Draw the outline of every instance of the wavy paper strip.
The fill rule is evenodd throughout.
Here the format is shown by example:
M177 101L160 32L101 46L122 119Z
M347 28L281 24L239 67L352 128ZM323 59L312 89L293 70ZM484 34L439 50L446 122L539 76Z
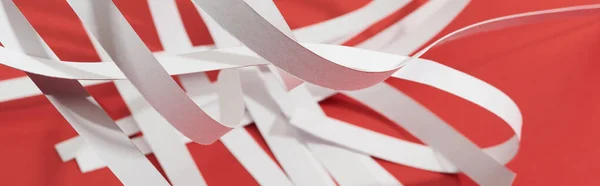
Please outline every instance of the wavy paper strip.
M117 127L114 121L99 107L95 101L76 80L60 79L34 74L27 73L32 80L59 112L86 141L91 146L95 149L96 154L100 157L123 183L129 185L169 185L168 183L145 157L143 154L136 150L133 144L124 133L118 131ZM50 58L58 58L51 53L53 52L46 53L46 46L12 1L8 0L2 0L1 4L3 12L0 24L3 29L1 41L6 47L10 47L28 54ZM111 148L106 144L108 140L125 148ZM147 177L147 179L139 179L142 177Z
M432 61L418 58L431 48L452 40L483 32L571 16L594 15L599 13L600 5L589 5L524 13L488 20L465 27L443 37L411 57L406 56L431 38L453 19L467 4L467 0L445 1L430 1L404 19L354 47L337 46L405 5L407 1L374 1L359 9L334 19L291 32L272 1L243 0L194 0L216 42L216 47L191 48L173 1L150 1L150 7L166 52L151 54L110 0L85 0L69 1L90 35L98 52L102 57L103 63L68 62L57 60L10 0L3 0L0 16L1 41L7 48L0 48L0 63L27 72L31 79L19 78L0 82L0 87L12 87L1 94L0 100L5 101L36 95L40 89L80 135L55 146L64 162L76 158L83 172L108 166L125 185L170 185L142 155L155 152L172 185L205 185L200 172L193 164L184 144L189 142L208 143L220 139L241 163L261 185L335 185L334 181L340 185L402 185L368 156L427 170L448 173L463 172L480 185L511 185L515 174L503 166L517 154L521 134L522 116L516 104L500 90L474 77ZM435 87L474 103L502 118L516 135L494 146L481 149L420 104L382 81L389 77L403 79ZM357 100L398 124L430 147L415 144L371 131L325 116L316 103L338 92ZM81 84L90 85L115 80L119 91L132 113L131 117L112 122L76 80L88 80ZM254 121L283 169L277 166L245 131L233 128L246 125ZM210 70L222 70L216 83L211 85L203 73ZM180 75L188 95L170 79L169 75ZM128 140L128 136L140 131L146 135Z

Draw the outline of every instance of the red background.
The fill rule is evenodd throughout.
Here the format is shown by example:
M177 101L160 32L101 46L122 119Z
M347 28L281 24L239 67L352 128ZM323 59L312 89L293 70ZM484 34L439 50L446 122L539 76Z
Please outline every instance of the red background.
M450 42L432 51L424 56L480 78L501 89L515 100L524 115L523 136L519 155L507 166L517 173L516 185L600 185L600 177L596 175L600 170L600 154L598 128L600 106L598 82L600 74L592 72L599 67L600 27L596 17L575 17L550 22L486 33ZM62 163L54 149L55 144L76 135L74 131L46 99L41 96L0 103L0 185L121 185L107 168L82 174L74 161ZM500 119L475 105L430 87L399 80L387 80L391 84L410 95L435 112L481 146L493 145L509 137L511 132ZM15 0L18 6L46 41L64 61L97 61L98 59L74 14L64 0ZM596 0L475 0L438 36L479 21L500 16L530 11L576 5L600 3ZM221 142L208 146L192 144L188 146L209 185L257 185L253 179L224 147ZM369 0L275 0L292 29L326 20L365 5ZM321 103L328 115L383 133L407 140L418 141L390 122L368 109L345 97L338 95ZM465 176L433 173L383 161L378 161L406 185L422 186L441 185L474 185ZM149 47L155 51L162 49L145 0L116 0L117 4ZM104 84L87 88L115 120L130 114L112 84ZM203 24L188 0L178 0L190 37L195 45L208 44L212 42ZM352 45L385 27L421 5L424 1L416 1L346 44ZM0 65L0 80L23 76L21 72ZM249 131L264 145L255 127L248 127ZM148 157L156 163L153 156Z

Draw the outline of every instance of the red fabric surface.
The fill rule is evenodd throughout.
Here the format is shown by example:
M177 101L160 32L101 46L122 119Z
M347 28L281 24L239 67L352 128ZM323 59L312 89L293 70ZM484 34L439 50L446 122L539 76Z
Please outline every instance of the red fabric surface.
M595 175L600 169L600 163L596 158L600 156L598 128L600 106L598 82L600 74L592 72L599 67L600 27L596 17L578 18L574 17L555 21L482 34L446 43L430 52L425 57L468 73L486 81L504 91L516 101L524 116L523 137L519 155L507 166L518 174L515 185L600 185L600 177ZM43 96L35 97L0 103L0 185L122 185L107 168L82 174L73 160L63 164L54 149L55 144L77 134ZM511 132L500 119L481 108L461 99L430 87L400 80L387 80L394 86L410 95L438 114L480 146L493 145L511 136ZM98 59L74 14L64 0L14 0L45 40L62 59L72 61L97 61ZM490 1L474 0L438 37L464 26L487 19L505 15L530 11L576 5L600 3L598 0L496 0ZM206 146L192 144L188 146L209 185L257 185L253 179L224 147L221 142ZM326 20L364 5L369 0L275 0L292 29ZM392 136L417 142L415 138L376 113L345 97L338 95L321 103L328 115ZM421 186L446 185L474 185L466 176L433 173L387 162L380 160L383 166L406 185ZM145 0L116 0L117 4L149 47L153 51L162 50ZM114 119L130 115L113 84L104 84L87 88ZM178 0L190 37L195 45L208 44L212 42L198 15L191 7L189 0ZM354 44L383 28L419 6L424 1L417 1L346 44ZM23 76L22 72L0 65L0 80ZM255 127L247 127L248 131L266 148ZM154 156L147 157L156 163Z

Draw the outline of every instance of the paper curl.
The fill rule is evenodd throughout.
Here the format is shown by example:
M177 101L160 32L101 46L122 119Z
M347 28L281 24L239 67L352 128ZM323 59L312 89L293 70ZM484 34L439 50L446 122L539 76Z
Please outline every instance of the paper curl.
M160 38L167 51L153 54L149 51L111 0L74 0L68 2L81 20L102 59L101 63L65 62L56 58L10 0L2 0L0 19L0 40L6 48L0 48L0 63L27 72L31 79L19 78L0 82L0 87L12 87L0 95L0 100L4 101L36 95L40 89L80 135L55 145L63 161L76 159L83 172L108 166L125 185L165 185L169 184L145 158L144 154L155 153L172 185L206 185L184 144L192 141L206 145L220 139L260 185L342 185L402 185L369 156L396 163L436 172L451 173L463 172L480 185L511 185L515 174L503 166L517 155L523 118L515 102L500 90L474 77L430 60L418 58L431 48L452 40L482 32L576 15L595 15L600 13L600 5L589 5L517 14L476 23L446 35L412 56L407 56L438 33L468 4L467 0L449 0L429 1L404 19L354 47L338 46L405 5L408 1L374 1L348 14L317 24L291 31L272 1L245 0L194 0L215 42L215 46L192 47L185 32L174 1L148 0ZM490 111L507 123L516 135L497 145L481 149L422 105L382 81L390 77L407 80L431 86L460 97ZM326 116L317 102L337 93L342 93L373 109L402 127L429 146L415 144L361 128ZM114 81L133 116L113 122L81 86L110 82ZM246 132L237 128L252 123L256 124L283 170L279 168ZM203 72L222 69L216 83L210 83ZM170 75L179 75L185 92L171 79ZM128 140L128 136L141 131L145 135Z

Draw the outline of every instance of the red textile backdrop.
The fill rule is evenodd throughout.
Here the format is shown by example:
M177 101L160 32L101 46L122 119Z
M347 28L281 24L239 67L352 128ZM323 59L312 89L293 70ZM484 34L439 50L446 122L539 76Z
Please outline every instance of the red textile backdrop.
M424 56L480 78L501 89L515 100L524 115L523 137L519 155L507 166L518 174L515 185L600 185L600 177L594 174L600 171L600 163L597 159L600 155L600 135L595 135L600 129L597 125L600 120L600 89L598 85L600 74L592 72L600 66L600 25L595 17L575 17L555 21L482 34L450 42L432 51ZM54 149L55 144L77 134L43 96L29 98L0 103L0 185L121 185L115 176L106 168L82 175L74 161L62 163ZM399 80L387 80L391 84L410 95L438 114L479 145L488 146L509 138L511 133L501 120L490 113L466 101L430 87ZM98 59L73 12L64 0L15 0L18 6L46 41L62 59L72 61L97 61ZM576 5L600 3L600 0L496 0L492 1L474 0L438 37L464 26L487 19L505 15L530 11ZM257 185L253 179L224 147L221 142L208 146L193 144L188 145L194 157L209 185ZM297 28L335 17L364 5L369 0L275 0L292 29ZM328 115L383 133L416 142L415 138L376 113L343 96L338 95L321 103ZM464 175L439 174L377 160L389 171L406 185L475 185ZM116 0L117 4L149 47L155 51L162 49L145 0ZM130 113L118 95L113 84L104 84L87 88L115 120ZM195 45L208 44L212 42L204 25L188 0L178 0L186 26ZM421 5L424 1L416 1L346 44L352 45L385 27ZM22 72L0 65L0 80L23 76ZM255 127L247 127L249 132L266 148ZM154 156L148 156L152 161L156 163Z

